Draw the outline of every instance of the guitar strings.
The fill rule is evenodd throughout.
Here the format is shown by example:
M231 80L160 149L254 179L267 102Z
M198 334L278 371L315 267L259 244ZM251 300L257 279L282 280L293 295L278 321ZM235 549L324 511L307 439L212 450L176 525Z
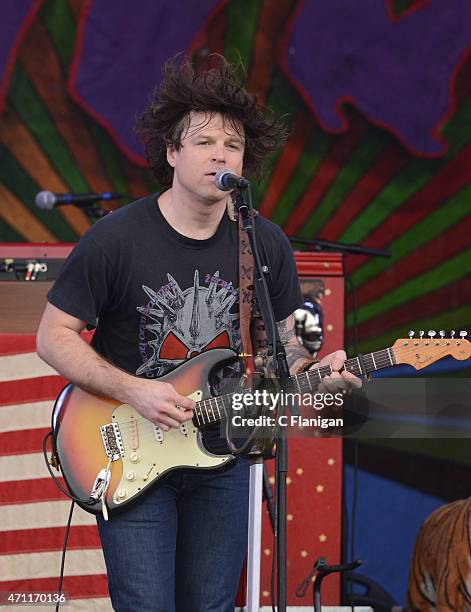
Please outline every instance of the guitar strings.
M231 394L210 398L196 402L195 416L200 415L203 423L195 426L202 426L215 423L227 416L226 408L224 404L225 399L230 400ZM363 355L363 361L370 360L373 365L376 364L378 370L397 364L397 358L392 362L388 352L394 357L402 355L406 357L417 352L422 347L419 345L414 345L406 346L404 345ZM332 371L330 366L322 366L309 371L291 377L292 382L296 380L306 393L315 391L311 388L312 382L321 384L321 380L313 381L310 379L320 374L322 378L329 375ZM433 343L425 346L429 348L442 349L440 358L444 357L449 351L450 347L465 345L459 339L446 345ZM358 356L345 361L346 368L349 372L348 367L354 368L357 372L362 374ZM128 421L120 421L117 425L127 425L131 423L148 423L154 428L153 423L144 417L139 417ZM217 405L217 400L221 400L224 416L219 418L214 415L214 410L221 410L221 406ZM212 408L210 402L215 400L216 408ZM304 382L300 377L306 374L306 379ZM210 416L207 405L208 404L213 416ZM376 371L374 367L368 371L372 372ZM187 425L193 421L188 421Z

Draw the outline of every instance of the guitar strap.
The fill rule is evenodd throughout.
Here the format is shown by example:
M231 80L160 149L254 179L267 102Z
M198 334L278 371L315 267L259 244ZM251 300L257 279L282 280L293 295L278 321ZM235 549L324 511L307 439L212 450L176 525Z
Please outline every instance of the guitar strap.
M256 305L257 303L254 293L254 259L248 236L243 226L242 216L238 214L239 234L239 305L240 331L242 350L242 357L244 365L244 371L248 379L256 370L258 365L255 358L267 344L265 329ZM258 213L254 211L254 216Z
M251 387L253 382L252 375L257 372L267 372L265 360L262 355L267 346L267 339L264 325L258 308L254 290L254 259L248 236L243 226L242 216L238 214L239 230L239 304L240 330L242 350L242 357L244 368L245 387ZM230 428L226 427L226 440L232 453L238 450L245 456L252 457L261 456L266 459L273 458L273 447L276 434L276 427L255 427L241 449L236 449L230 439ZM254 216L258 213L253 211Z
M247 377L266 366L263 356L266 352L268 342L265 327L254 294L254 259L249 240L243 225L242 216L237 214L239 226L239 304L240 330L242 349L242 357L244 364L244 371ZM298 372L305 372L314 364L320 360L311 358L306 360ZM252 214L257 215L255 209Z

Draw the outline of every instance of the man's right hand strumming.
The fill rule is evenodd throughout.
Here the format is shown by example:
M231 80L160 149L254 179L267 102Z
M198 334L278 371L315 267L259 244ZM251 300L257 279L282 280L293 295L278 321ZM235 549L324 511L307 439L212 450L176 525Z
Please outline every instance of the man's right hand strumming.
M190 420L193 416L193 411L195 407L195 402L191 399L181 395L176 391L172 384L155 380L147 380L137 379L131 393L132 397L129 402L142 416L155 424L165 431L167 431L171 428L179 428L181 424Z

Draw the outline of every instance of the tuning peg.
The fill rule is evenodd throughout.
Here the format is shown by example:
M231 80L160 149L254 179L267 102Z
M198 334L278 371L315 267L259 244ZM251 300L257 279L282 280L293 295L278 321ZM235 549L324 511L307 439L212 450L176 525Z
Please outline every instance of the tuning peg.
M446 334L445 330L441 330L440 329L439 334L442 340L444 338Z
M467 336L467 332L465 331L460 331L459 334L462 339L463 339Z
M434 338L436 335L436 331L434 330L430 330L428 331L428 335L430 338Z
M450 333L451 338L453 339L455 335L456 331L455 333L455 330L451 330Z
M415 333L413 330L409 330L408 335L410 339L412 339Z
M420 339L422 339L425 333L424 330L420 330L419 333Z

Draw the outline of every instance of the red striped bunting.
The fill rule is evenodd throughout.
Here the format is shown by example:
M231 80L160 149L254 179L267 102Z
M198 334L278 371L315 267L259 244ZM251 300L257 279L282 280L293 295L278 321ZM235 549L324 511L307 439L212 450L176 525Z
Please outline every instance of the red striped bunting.
M38 501L50 501L63 500L64 496L55 484L52 478L44 478L30 479L15 481L0 482L0 506L6 504L23 504ZM64 479L59 478L60 484L65 487Z
M35 351L35 335L6 335L0 336L0 570L0 591L56 591L58 587L61 555L70 503L48 475L42 454L43 439L49 428L50 414L54 400L68 381L56 374L45 375L49 370L39 361ZM94 516L77 507L74 512L69 538L63 590L76 600L90 600L91 609L111 609L108 597L106 570ZM81 602L81 609L87 609L87 602Z
M31 537L31 530L15 530L2 532L0 540L0 555L51 551L56 550L62 551L66 527L65 527L46 528L34 530L34 542ZM68 542L68 550L73 550L97 548L101 546L97 530L94 525L76 525L70 527Z
M8 355L31 352L35 351L36 340L35 336L28 334L2 334L0 338L0 356Z
M67 382L64 378L56 375L31 379L9 380L11 381L0 382L0 415L1 413L1 406L46 400L55 399Z
M8 432L0 434L0 456L8 455L12 455L41 452L43 445L43 439L50 429L51 428L42 428L40 429L24 430Z

